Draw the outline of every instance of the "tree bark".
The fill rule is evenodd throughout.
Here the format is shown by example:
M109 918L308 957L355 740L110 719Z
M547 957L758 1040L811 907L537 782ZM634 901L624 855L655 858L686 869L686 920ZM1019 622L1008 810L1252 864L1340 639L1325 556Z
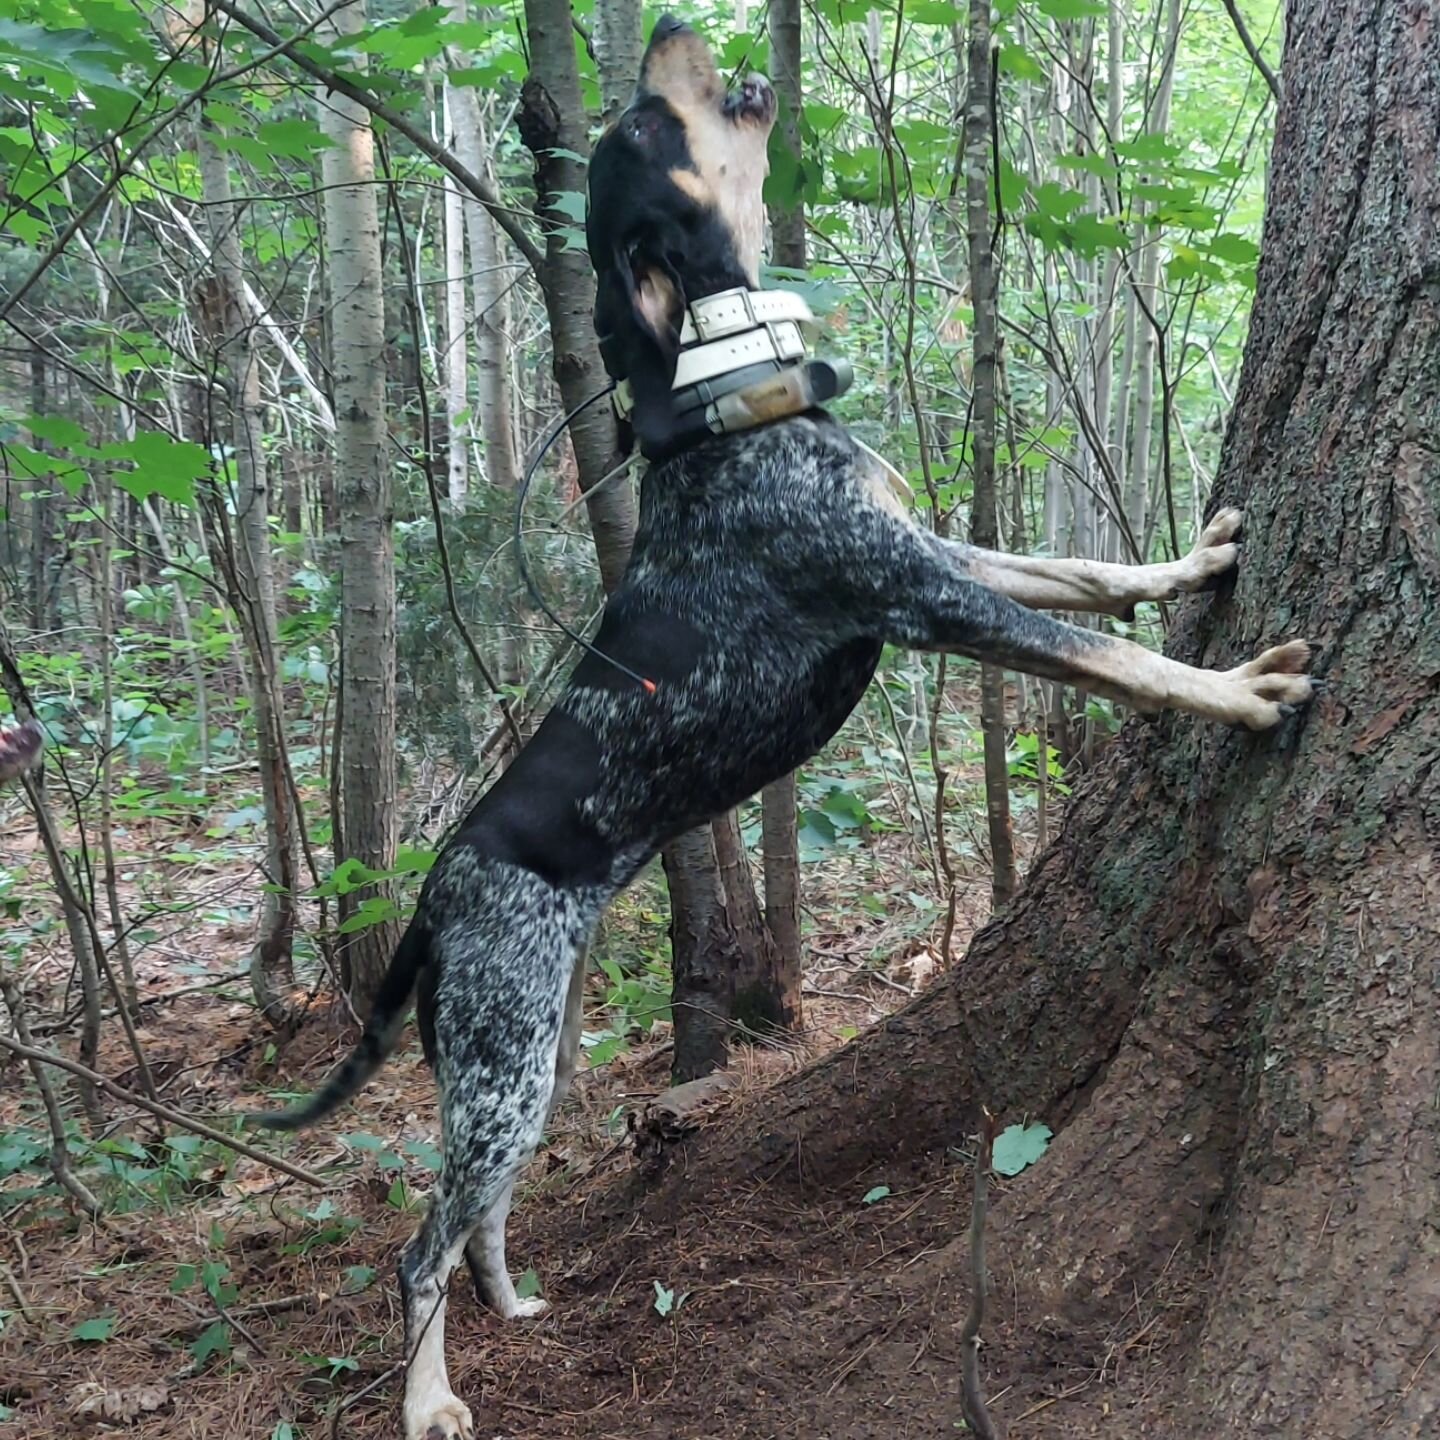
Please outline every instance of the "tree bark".
M484 448L485 475L491 487L508 497L518 492L520 469L513 419L514 409L508 354L511 345L509 296L514 270L502 264L498 230L487 210L474 198L462 198L472 278L474 326L476 334L477 415ZM496 185L490 144L478 93L473 87L455 87L446 82L446 97L453 124L457 157L474 173ZM501 686L518 687L522 682L524 653L520 638L531 611L523 594L516 601L515 625L501 630L498 677ZM458 69L469 63L467 57L452 53L452 62ZM465 5L454 4L451 13L463 20Z
M772 783L761 793L765 942L751 949L750 958L760 962L759 973L745 975L737 983L737 1020L766 1016L771 1024L797 1031L803 1022L797 779L793 774ZM769 18L773 80L781 108L777 128L779 143L789 150L798 176L801 159L801 8L799 0L772 0ZM786 203L771 204L772 263L787 270L804 272L807 262L803 193L798 190ZM748 868L741 874L747 893L751 889Z
M56 507L52 502L51 481L42 481L35 486L31 516L29 591L29 614L33 631L43 633L55 628L55 571L54 536ZM46 356L42 346L31 345L29 356L31 412L37 416L49 414ZM31 444L43 454L50 446L44 436L32 435Z
M640 0L599 0L594 9L593 47L602 90L602 120L608 123L623 109L633 92L643 54L642 7Z
M341 669L336 763L340 778L340 814L335 817L336 861L355 860L370 870L388 870L396 841L396 626L392 492L386 451L385 358L382 274L370 112L336 91L318 95L321 126L334 144L322 152L323 198L331 316L330 343L337 424L336 450L341 586ZM366 924L347 936L341 962L352 1001L363 1016L385 972L399 931L393 921ZM390 894L389 885L359 887L340 897L341 923L356 916L365 900ZM363 3L337 12L332 23L339 36L357 34L367 22Z
M589 118L584 105L574 45L569 0L526 0L525 14L532 69L524 85L517 120L522 139L535 158L536 209L545 233L543 287L552 340L554 377L567 414L608 382L593 327L594 281L587 251L572 240L573 221L565 212L571 197L586 193L585 165L577 157L587 155ZM597 403L571 423L570 431L605 590L613 590L624 573L635 528L635 503L629 486L612 484L593 494L589 492L623 459L611 407Z
M1180 606L1169 651L1205 666L1233 664L1287 634L1311 636L1325 689L1306 713L1256 737L1173 716L1131 725L1077 789L1062 835L1007 913L978 936L966 961L876 1031L797 1078L690 1160L685 1181L690 1205L742 1173L839 1192L863 1168L963 1141L982 1101L1009 1121L1038 1116L1058 1132L1048 1152L993 1209L992 1268L1013 1278L1012 1310L1026 1347L1058 1332L1067 1346L1098 1347L1162 1275L1192 1298L1169 1330L1168 1373L1126 1416L1125 1433L1175 1440L1349 1440L1433 1436L1440 1425L1440 1388L1429 1375L1438 1338L1434 1224L1440 1209L1440 934L1440 450L1440 228L1440 35L1423 0L1376 8L1359 0L1291 0L1256 306L1213 503L1243 506L1249 543L1233 590Z
M991 73L989 0L971 0L964 141L967 230L971 292L974 312L973 345L973 489L971 529L973 543L987 549L999 548L996 478L997 395L997 270L991 246L990 195ZM992 901L997 909L1010 902L1018 885L1010 807L1003 670L988 665L981 667L980 706L987 816L992 866Z
M233 200L227 159L203 125L197 132L197 150L213 248L211 260L220 294L220 325L216 340L227 378L235 472L234 525L220 523L222 546L234 554L226 580L249 656L256 749L266 827L266 884L259 907L259 922L250 961L251 988L257 1007L271 1024L280 1025L289 1015L285 991L293 985L297 837L287 773L283 707L279 686L276 595L269 518L270 505L263 402L254 323L244 298L245 277L239 231L241 212Z
M547 232L543 287L551 326L555 378L567 412L589 397L606 379L593 327L594 277L586 252L572 241L571 221L555 201L585 190L584 166L570 156L588 154L588 122L581 93L568 0L526 0L526 21L532 61L518 117L522 138L536 159L537 211ZM707 826L676 841L662 857L670 895L675 1028L674 1077L679 1082L708 1073L725 1062L735 975L763 975L765 959L748 950L732 922L735 897L727 895L716 865L712 833ZM569 427L605 588L611 591L623 575L636 522L630 487L612 483L594 495L587 493L621 461L612 411L596 404ZM601 0L608 8L603 93L628 95L638 72L640 12L629 0ZM633 57L635 67L625 75L612 68Z

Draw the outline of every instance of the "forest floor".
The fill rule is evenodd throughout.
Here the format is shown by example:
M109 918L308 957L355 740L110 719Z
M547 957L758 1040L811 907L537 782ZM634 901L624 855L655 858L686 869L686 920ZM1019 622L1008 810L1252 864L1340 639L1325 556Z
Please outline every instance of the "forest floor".
M576 1437L933 1437L964 1431L956 1396L959 1329L970 1301L952 1255L968 1243L970 1157L952 1153L858 1177L849 1194L772 1192L766 1173L741 1174L703 1218L665 1197L684 1196L685 1143L663 1146L664 1186L638 1158L630 1124L654 1132L652 1102L668 1085L667 1027L656 1026L626 1053L581 1073L518 1197L510 1231L510 1264L553 1303L548 1317L503 1325L479 1307L462 1275L452 1285L448 1342L452 1383L476 1413L478 1436ZM436 1130L433 1085L412 1038L337 1123L283 1143L283 1154L327 1179L319 1192L227 1150L175 1140L140 1118L116 1126L114 1204L101 1227L82 1221L46 1187L43 1155L15 1156L36 1121L18 1065L0 1069L0 1435L34 1437L80 1434L285 1440L396 1435L401 1327L392 1267L434 1173ZM242 979L249 927L234 924L231 897L253 882L252 862L238 857L175 865L179 922L140 956L141 1041L166 1102L197 1116L217 1116L311 1087L354 1037L339 1007L318 1013L278 1056L258 1026ZM698 1127L743 1125L768 1088L903 1004L936 970L936 920L896 924L883 905L856 910L857 881L873 896L903 897L916 862L907 842L894 835L807 870L807 1030L803 1045L738 1050L726 1087L691 1118ZM1187 1296L1137 1295L1127 1334L1075 1341L1018 1316L997 1273L985 1362L994 1408L1012 1438L1139 1433L1113 1420L1112 1406L1144 1389L1147 1360L1188 1308ZM26 947L26 995L64 992L63 936L55 932ZM0 867L40 874L28 818L13 806L0 817ZM988 873L979 864L963 883L957 957L988 908ZM134 1086L134 1059L112 1023L99 1068ZM174 838L132 833L126 844L153 857L175 850ZM627 911L607 943L626 944Z

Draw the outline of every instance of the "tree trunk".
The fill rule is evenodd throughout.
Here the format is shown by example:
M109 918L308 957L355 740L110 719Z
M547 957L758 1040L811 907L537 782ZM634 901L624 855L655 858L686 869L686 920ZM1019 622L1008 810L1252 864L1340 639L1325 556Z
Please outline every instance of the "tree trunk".
M587 251L572 240L574 222L567 213L573 198L586 192L585 165L579 157L588 154L589 118L583 103L569 0L526 0L525 13L532 68L523 87L517 121L523 141L535 157L536 210L545 231L545 261L542 282L551 333L554 377L567 414L589 398L607 381L593 326L594 280ZM610 484L593 495L589 493L622 460L613 412L607 404L594 404L571 424L570 431L605 590L613 590L624 573L635 528L635 504L629 486Z
M220 327L215 339L228 382L235 477L233 530L221 521L234 556L228 585L248 654L254 712L255 743L266 824L266 872L250 969L251 988L258 1008L270 1023L278 1025L289 1016L285 991L293 985L297 838L287 772L283 709L278 672L277 614L272 545L269 532L269 490L264 418L255 326L244 299L244 273L240 237L240 211L233 202L227 158L204 127L197 132L197 147L208 222L213 243L212 264L220 293Z
M759 973L746 974L737 980L737 1019L765 1015L771 1023L795 1031L803 1023L798 838L796 777L792 774L772 783L762 793L762 847L766 943L751 947L750 959L761 961ZM801 8L799 0L773 0L769 18L773 79L780 106L778 142L789 150L797 178L801 161ZM807 262L803 193L798 188L786 203L771 206L772 263L802 273ZM751 888L748 867L737 874L748 894Z
M602 120L608 123L625 107L634 89L644 49L642 30L642 6L639 0L598 0L594 8L593 48L601 82L602 100Z
M322 128L334 144L322 152L324 216L331 316L330 345L337 425L336 454L341 586L341 671L336 761L341 803L335 826L337 862L353 860L371 870L389 869L396 839L396 628L392 494L386 447L385 360L382 277L372 132L368 112L340 94L331 91L318 97ZM398 932L393 920L365 924L349 934L341 956L347 985L357 1010L364 1015L386 969ZM389 885L352 889L339 900L342 922L356 918L364 901L388 895ZM363 3L337 12L332 23L339 36L357 34L366 24Z
M1144 225L1137 225L1136 255L1131 280L1134 300L1149 312L1137 321L1135 372L1137 390L1131 453L1127 463L1125 509L1131 532L1144 551L1138 558L1143 561L1149 557L1145 542L1150 520L1149 485L1155 409L1155 370L1159 337L1156 326L1169 324L1159 284L1160 244L1158 234L1147 234ZM1160 76L1145 133L1162 137L1168 128L1181 17L1180 0L1167 0L1166 31Z
M469 487L469 424L466 414L468 407L469 352L465 286L465 231L460 188L453 178L444 180L443 226L445 270L443 287L445 324L443 373L445 393L447 444L447 492L450 505L458 512L466 507ZM452 88L447 80L443 88L446 141L458 150Z
M517 119L524 142L536 159L537 212L546 229L546 257L542 284L551 328L555 379L567 412L589 398L606 379L593 327L594 276L585 250L571 241L572 220L564 213L568 196L585 191L584 166L572 156L588 154L588 121L581 92L568 0L525 0L531 66ZM683 837L662 856L672 905L672 971L676 995L674 1073L676 1080L695 1078L725 1063L730 998L737 966L758 974L760 962L744 957L715 861L712 835L708 828ZM610 591L623 575L636 523L631 488L613 483L591 496L588 492L621 461L612 410L597 403L569 427L606 591ZM613 61L638 50L639 9L622 2L606 17ZM608 93L633 86L639 66L626 77L608 73L601 81ZM723 996L725 1023L716 1023Z
M1440 937L1440 451L1440 229L1440 36L1426 0L1376 7L1356 0L1291 0L1257 300L1214 501L1244 507L1248 542L1234 590L1180 605L1170 653L1209 666L1233 664L1287 634L1311 636L1327 687L1310 709L1268 736L1250 736L1175 716L1131 725L1077 790L1061 836L1008 912L979 935L966 961L883 1026L801 1076L690 1160L685 1184L694 1204L741 1173L840 1193L859 1170L963 1141L982 1101L1006 1119L1042 1118L1058 1137L992 1211L991 1266L1014 1281L1009 1309L1027 1350L1061 1335L1074 1373L1086 1373L1156 1280L1187 1301L1166 1323L1168 1383L1149 1385L1119 1429L1158 1440L1349 1440L1433 1436L1440 1428L1435 1227L1440 1208ZM1000 1345L988 1357L997 1372L1038 1362ZM1105 1385L1074 1403L1100 1407Z
M989 0L971 0L964 140L970 283L974 314L972 541L987 550L998 548L999 536L996 479L997 391L997 269L991 247L990 201L991 77ZM997 909L1010 902L1018 885L1010 807L1003 670L987 665L981 667L980 707L988 829L992 864L992 900Z
M520 470L513 419L514 401L510 379L510 293L514 272L503 265L498 230L486 209L471 197L462 197L473 287L473 309L476 337L477 413L483 445L486 477L491 487L512 498L519 488ZM478 93L473 87L456 87L446 83L446 96L454 130L457 157L474 173L495 182L490 143ZM501 631L498 677L501 686L516 687L522 683L524 650L520 638L531 612L523 592L516 600L515 625ZM467 57L451 55L456 68L468 63ZM463 19L465 6L452 4L452 13Z
M54 576L55 562L53 541L57 507L51 501L51 481L41 481L34 488L31 517L29 593L29 618L33 631L42 633L55 628ZM49 405L45 350L38 344L33 344L29 353L31 411L36 417L49 414ZM31 444L43 454L50 446L44 436L32 435Z

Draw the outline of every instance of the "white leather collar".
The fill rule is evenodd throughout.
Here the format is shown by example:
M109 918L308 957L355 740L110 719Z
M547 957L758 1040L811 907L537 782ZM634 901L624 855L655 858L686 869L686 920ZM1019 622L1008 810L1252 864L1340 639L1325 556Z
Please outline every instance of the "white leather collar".
M802 327L816 323L809 305L800 295L789 291L752 291L740 286L693 302L687 309L681 332L681 347L671 391L680 391L769 360L790 363L803 359L808 351ZM628 379L616 385L613 404L622 420L634 410L633 397Z

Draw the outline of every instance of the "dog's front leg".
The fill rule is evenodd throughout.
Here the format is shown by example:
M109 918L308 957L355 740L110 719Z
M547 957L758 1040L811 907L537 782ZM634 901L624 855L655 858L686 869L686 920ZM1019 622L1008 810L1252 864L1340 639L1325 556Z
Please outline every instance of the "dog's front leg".
M1142 565L1121 565L1083 559L1056 559L1006 554L951 542L947 547L960 572L1028 608L1111 614L1130 618L1138 603L1170 599L1181 593L1200 590L1236 565L1239 549L1235 541L1243 518L1237 509L1225 509L1212 518L1192 552L1176 561Z
M1312 695L1312 681L1303 673L1309 658L1309 644L1297 640L1269 649L1248 663L1228 671L1208 671L1189 666L1122 639L1074 627L1026 609L1008 597L960 574L946 544L915 528L903 537L893 530L875 547L889 598L880 628L887 641L912 648L959 653L1010 669L1081 686L1147 713L1173 707L1226 723L1258 730L1270 728Z

